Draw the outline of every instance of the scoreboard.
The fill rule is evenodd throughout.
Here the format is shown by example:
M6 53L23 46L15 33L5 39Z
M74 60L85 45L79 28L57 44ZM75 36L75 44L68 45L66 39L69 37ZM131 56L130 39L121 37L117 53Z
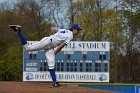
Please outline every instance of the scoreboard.
M109 82L109 77L110 59L110 43L108 42L98 42L80 41L73 41L67 46L66 46L56 55L55 64L56 75L59 82ZM47 61L45 55L46 51L44 50L40 50L38 51L23 51L23 81L51 81L51 77L48 71L48 66ZM28 44L32 44L39 41L28 41Z

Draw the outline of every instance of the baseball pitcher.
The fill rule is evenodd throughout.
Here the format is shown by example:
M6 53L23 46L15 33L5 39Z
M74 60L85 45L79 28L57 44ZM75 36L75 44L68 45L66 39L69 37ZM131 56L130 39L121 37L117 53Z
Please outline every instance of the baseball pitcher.
M50 74L52 78L52 87L61 87L61 86L57 80L56 78L55 69L55 55L66 45L68 45L73 38L73 36L78 34L80 30L82 30L80 26L78 25L80 24L73 24L70 29L71 30L61 29L60 29L56 27L51 27L51 30L54 34L48 37L46 37L42 38L39 42L32 44L34 45L29 45L28 46L27 41L23 35L21 31L21 26L19 25L9 25L9 27L15 31L16 32L17 32L19 38L23 46L23 49L27 51L33 51L42 50L42 49L46 50L46 54L45 55L48 63L49 69ZM53 49L56 48L55 50Z

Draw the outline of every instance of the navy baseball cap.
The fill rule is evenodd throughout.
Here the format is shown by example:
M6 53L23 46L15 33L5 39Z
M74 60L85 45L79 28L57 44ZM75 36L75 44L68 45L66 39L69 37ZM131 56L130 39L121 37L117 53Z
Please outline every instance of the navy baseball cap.
M82 28L78 25L80 24L72 24L71 28L73 29L82 30Z

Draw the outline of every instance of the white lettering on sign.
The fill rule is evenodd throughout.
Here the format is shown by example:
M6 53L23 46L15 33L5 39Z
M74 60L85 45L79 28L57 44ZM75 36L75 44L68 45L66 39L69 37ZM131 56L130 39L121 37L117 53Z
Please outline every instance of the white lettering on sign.
M30 62L26 63L26 66L37 66L37 63L33 62L35 63L31 63Z
M37 71L37 68L35 67L26 67L26 69L24 70L29 71Z

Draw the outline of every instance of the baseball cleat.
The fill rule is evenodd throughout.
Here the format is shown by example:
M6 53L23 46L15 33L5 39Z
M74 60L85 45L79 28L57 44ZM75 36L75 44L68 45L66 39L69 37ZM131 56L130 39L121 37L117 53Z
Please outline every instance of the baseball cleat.
M53 82L52 87L60 87L62 86L58 83L60 82Z
M21 30L21 26L19 25L10 25L8 26L16 32L20 31Z

